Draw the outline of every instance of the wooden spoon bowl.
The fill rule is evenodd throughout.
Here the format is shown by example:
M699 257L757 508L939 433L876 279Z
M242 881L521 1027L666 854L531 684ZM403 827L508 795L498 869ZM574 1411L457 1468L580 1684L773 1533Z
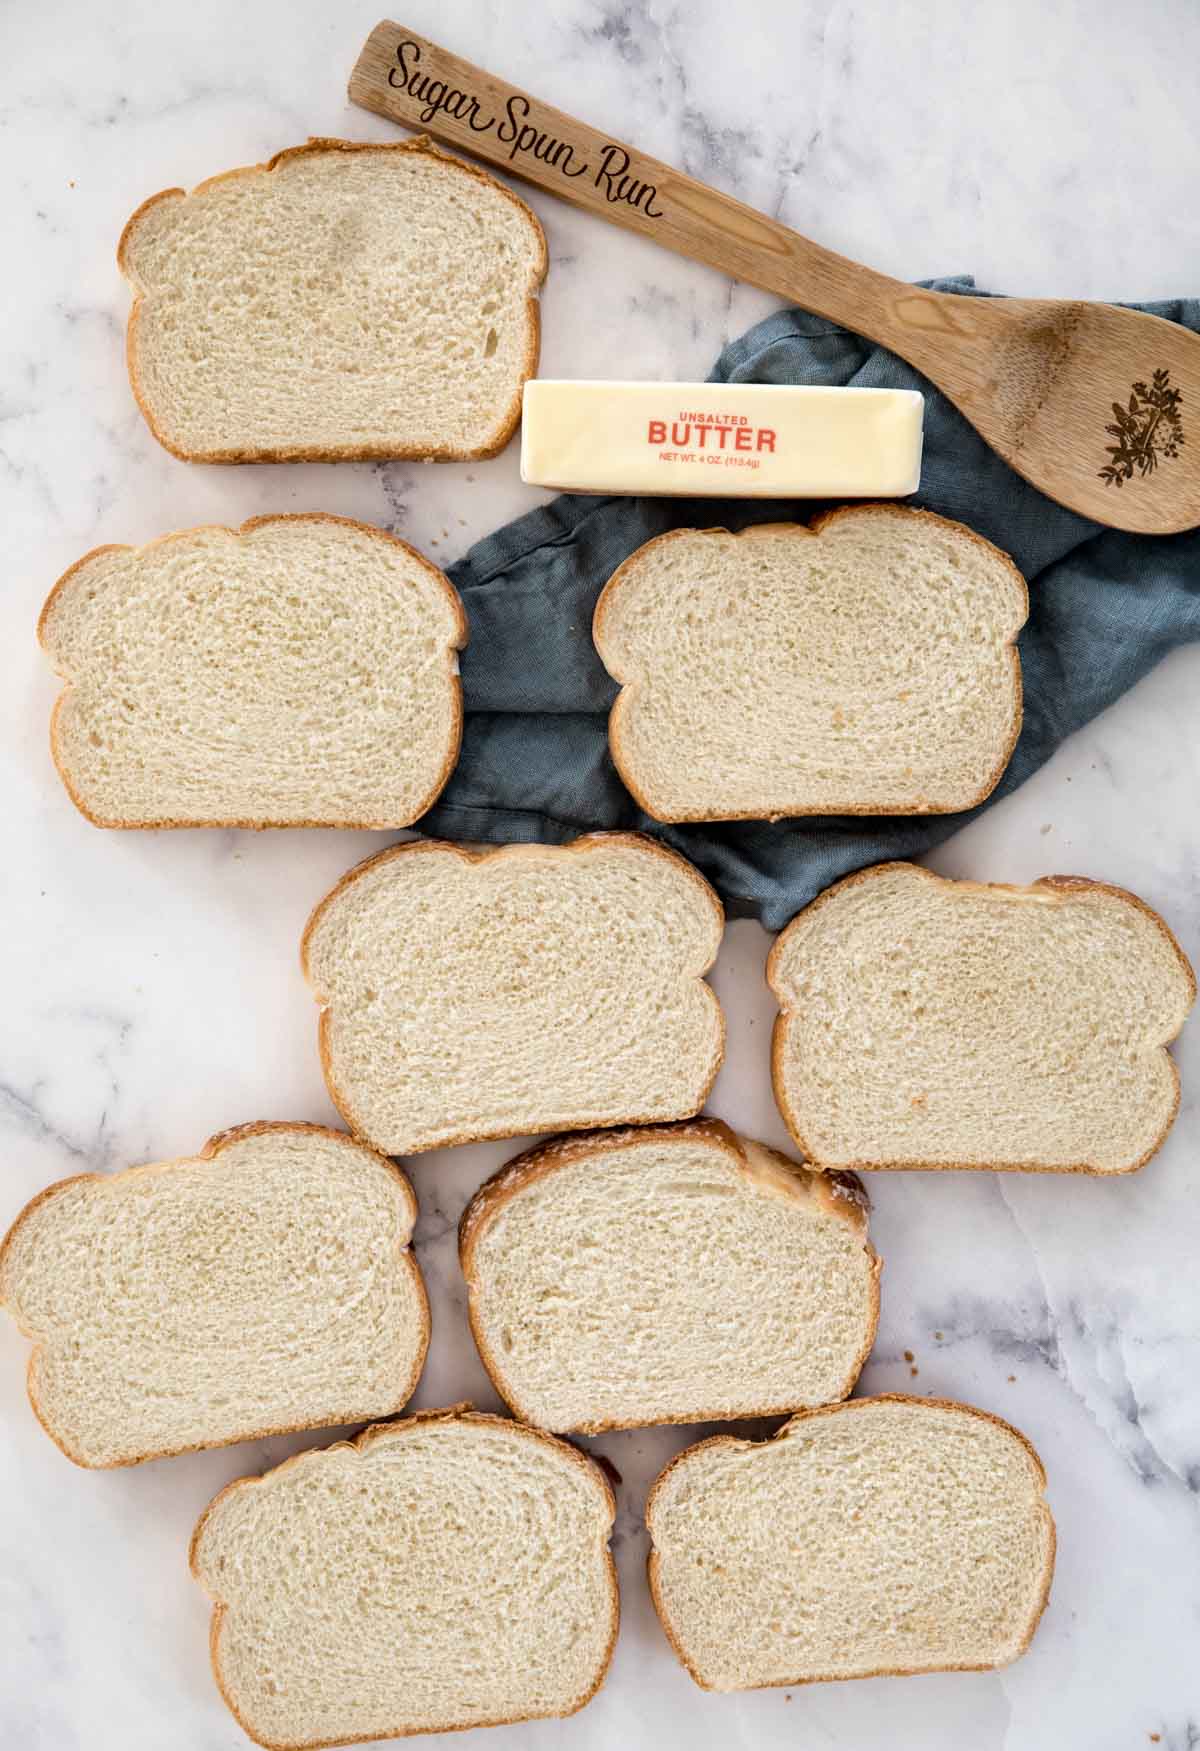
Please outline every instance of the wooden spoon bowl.
M1025 299L975 299L925 293L935 300L939 317L951 303L958 333L934 342L904 333L904 310L889 331L875 336L937 383L989 443L1022 477L1056 501L1099 523L1139 533L1168 534L1200 525L1200 444L1188 454L1184 439L1185 410L1197 410L1197 436L1200 440L1200 338L1191 331L1145 313L1097 303Z

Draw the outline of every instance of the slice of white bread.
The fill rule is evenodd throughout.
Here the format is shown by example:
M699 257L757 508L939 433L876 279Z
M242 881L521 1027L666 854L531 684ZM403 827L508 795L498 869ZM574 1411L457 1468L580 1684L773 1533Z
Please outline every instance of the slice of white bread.
M479 1352L498 1391L522 1420L555 1431L582 1431L769 1415L844 1398L852 1390L878 1325L880 1263L867 1239L867 1199L854 1178L812 1171L709 1118L677 1125L564 1138L517 1157L477 1191L460 1225L460 1257L469 1292L469 1315Z
M421 1274L409 1247L417 1211L412 1189L399 1167L343 1134L316 1125L259 1123L218 1134L195 1157L68 1179L44 1190L18 1217L0 1249L0 1300L34 1344L28 1371L29 1400L46 1430L72 1461L89 1468L125 1465L271 1434L390 1415L405 1404L419 1379L429 1337L429 1311Z
M720 901L691 864L644 837L612 833L588 835L566 846L523 844L479 853L431 840L398 845L353 869L315 909L303 937L302 966L321 1008L319 1046L330 1095L351 1129L391 1155L521 1134L691 1117L702 1107L723 1057L724 1021L716 996L702 978L716 957L724 924Z
M698 1685L720 1691L919 1672L991 1669L1011 1662L1027 1649L1048 1597L1055 1552L1054 1522L1044 1499L1045 1473L1029 1441L997 1417L950 1401L889 1395L801 1413L761 1444L720 1435L683 1451L661 1474L648 1496L649 1580L656 1608L675 1651Z
M410 458L457 460L495 455L507 443L518 422L523 384L536 368L539 337L537 295L548 265L544 233L529 207L479 167L442 153L424 138L381 144L317 138L256 165L217 174L188 193L175 187L148 199L130 219L119 242L118 265L134 291L127 347L132 388L155 437L172 453L189 461L228 462Z
M404 542L374 527L318 513L253 518L236 530L210 525L172 533L141 548L108 545L87 554L59 580L42 610L38 634L55 670L67 683L55 705L51 729L52 755L72 800L90 820L107 827L284 826L399 827L414 822L435 800L455 767L461 739L462 709L457 653L467 639L462 601L443 574Z
M257 1743L283 1751L565 1715L584 1707L603 1681L618 1629L618 1593L608 1542L616 1503L600 1468L572 1446L512 1422L459 1407L368 1429L356 1441L298 1455L261 1477L235 1481L206 1509L191 1542L192 1571L215 1603L210 1648L218 1686L238 1721Z
M867 504L824 513L810 524L757 525L735 535L722 529L672 531L645 544L613 574L596 604L593 635L601 659L621 688L610 717L609 746L621 777L642 808L664 822L813 815L938 813L968 809L990 794L1007 765L1021 726L1021 674L1015 639L1028 614L1027 585L1009 558L973 531L930 513L895 505Z
M917 866L895 862L867 869L836 884L793 919L771 949L766 976L781 1008L773 1036L773 1079L777 1104L793 1137L810 1161L841 1168L979 1168L1112 1174L1144 1165L1166 1136L1179 1105L1179 1078L1167 1045L1181 1028L1197 993L1193 971L1164 921L1132 894L1078 877L1047 877L1025 888L947 880Z

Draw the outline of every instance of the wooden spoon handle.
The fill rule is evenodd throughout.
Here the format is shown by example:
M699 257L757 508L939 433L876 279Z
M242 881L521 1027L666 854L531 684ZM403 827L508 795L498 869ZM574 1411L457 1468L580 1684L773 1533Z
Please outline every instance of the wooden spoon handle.
M471 153L592 213L887 344L904 333L904 355L919 364L914 338L955 329L952 301L884 276L823 248L738 201L628 147L503 82L400 25L384 21L371 31L348 83L352 102Z

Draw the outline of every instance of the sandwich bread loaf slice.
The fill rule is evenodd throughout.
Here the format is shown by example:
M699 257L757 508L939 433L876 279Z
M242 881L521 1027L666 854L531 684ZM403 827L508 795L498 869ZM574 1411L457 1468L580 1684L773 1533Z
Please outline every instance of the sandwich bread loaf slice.
M507 443L519 419L523 383L537 369L538 295L548 265L544 235L531 209L487 173L418 139L382 144L315 138L259 164L217 174L188 193L176 187L148 199L131 217L119 242L118 263L134 294L126 343L132 388L155 437L175 456L199 462L308 461L379 459L466 460L494 455Z
M409 1248L417 1208L410 1184L395 1165L345 1135L316 1125L260 1123L218 1134L195 1157L68 1179L46 1189L20 1214L0 1249L0 1300L34 1344L27 1377L31 1403L44 1428L70 1459L86 1467L119 1466L272 1434L390 1415L402 1408L417 1384L429 1339L429 1314L422 1276Z
M847 877L798 914L779 936L768 959L768 981L781 1007L772 1045L776 1102L798 1147L816 1164L844 1168L979 1168L1112 1174L1132 1171L1145 1163L1165 1139L1179 1105L1179 1078L1167 1045L1179 1033L1196 995L1193 971L1164 921L1133 895L1115 887L1077 877L1047 877L1025 888L947 880L915 865L884 864Z
M596 833L564 846L525 844L479 854L433 840L397 845L352 870L317 907L304 934L301 963L321 1010L319 1046L330 1095L352 1130L389 1155L522 1134L677 1119L699 1112L722 1061L724 1026L718 999L703 979L720 946L724 912L711 888L686 860L637 835Z
M604 1678L617 1632L618 1596L608 1542L614 1515L614 1497L598 1466L573 1447L520 1425L461 1409L423 1414L368 1430L355 1441L301 1454L262 1476L235 1481L206 1509L190 1545L193 1572L214 1603L210 1651L219 1688L237 1720L259 1745L287 1751L572 1714L590 1700Z
M467 641L466 619L459 597L444 575L405 543L373 527L321 513L254 518L237 530L211 525L170 534L141 548L102 546L78 561L56 585L42 612L38 635L65 687L55 706L51 730L52 755L73 801L92 822L108 827L285 826L398 827L412 823L432 804L454 769L461 739L462 711L457 652Z
M929 512L871 503L827 512L809 524L767 524L742 531L678 529L646 543L618 568L599 597L594 620L594 643L620 689L610 717L609 742L617 770L640 806L660 821L677 822L822 814L920 814L967 810L990 794L1008 763L1021 726L1021 677L1015 640L1029 612L1026 585L1010 558L971 530Z
M592 1433L611 1428L770 1415L843 1398L851 1390L875 1335L880 1263L867 1239L867 1199L853 1177L812 1171L708 1118L682 1124L564 1138L518 1156L483 1186L466 1209L460 1228L460 1251L475 1342L498 1391L521 1419L549 1430Z
M800 1413L765 1443L718 1436L685 1450L662 1473L648 1496L649 1581L662 1626L685 1667L700 1686L717 1692L873 1676L991 1669L1011 1662L1027 1649L1048 1597L1055 1552L1054 1523L1044 1498L1045 1473L1026 1438L995 1416L949 1401L888 1395Z

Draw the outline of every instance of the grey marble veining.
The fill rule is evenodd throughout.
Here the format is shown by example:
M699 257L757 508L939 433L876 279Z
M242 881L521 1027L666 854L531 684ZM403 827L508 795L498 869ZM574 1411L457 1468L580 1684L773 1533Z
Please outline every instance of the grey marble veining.
M265 512L320 507L397 529L442 562L544 495L519 484L515 447L490 464L188 468L155 445L131 401L122 354L128 298L113 261L121 225L146 194L267 156L313 132L388 139L388 124L346 105L344 79L380 8L365 1L43 2L0 11L1 220L8 258L0 326L0 493L6 544L0 604L0 769L5 795L0 1030L0 1227L50 1179L193 1150L214 1130L256 1117L334 1120L317 1067L314 1010L298 969L298 934L313 903L349 865L388 842L380 833L104 835L74 813L52 774L45 728L56 688L33 643L35 616L53 579L89 546ZM623 1627L611 1675L597 1700L572 1721L489 1732L495 1751L804 1747L810 1751L1194 1751L1200 1744L1200 1200L1196 1197L1200 1031L1182 1038L1183 1112L1161 1156L1130 1180L916 1174L874 1178L872 1233L885 1262L881 1332L861 1388L958 1396L1011 1418L1045 1457L1061 1552L1050 1608L1029 1655L1008 1670L718 1697L698 1692L669 1654L645 1592L642 1499L658 1468L698 1430L633 1431L590 1442L617 1467ZM995 290L1100 297L1161 297L1200 290L1200 213L1195 200L1200 12L1192 0L1122 7L1079 0L871 0L693 0L542 0L526 8L411 0L402 15L418 31L852 256L905 278L968 270ZM0 1747L31 1751L228 1751L246 1742L218 1700L207 1666L207 1605L185 1571L193 1520L219 1486L317 1440L299 1435L104 1475L76 1471L39 1432L23 1398L27 1343L0 1321ZM1070 744L1025 788L955 838L932 860L944 873L1018 882L1059 870L1117 880L1159 907L1200 961L1200 653L1182 651ZM551 245L541 366L546 375L704 377L724 341L774 306L772 299L534 194ZM422 1209L416 1240L435 1310L432 1349L416 1403L496 1402L468 1336L454 1230L467 1197L518 1142L424 1155L410 1167ZM742 922L731 927L714 977L730 1023L728 1059L710 1104L735 1125L784 1145L765 1064L773 1011L761 975L768 939Z

